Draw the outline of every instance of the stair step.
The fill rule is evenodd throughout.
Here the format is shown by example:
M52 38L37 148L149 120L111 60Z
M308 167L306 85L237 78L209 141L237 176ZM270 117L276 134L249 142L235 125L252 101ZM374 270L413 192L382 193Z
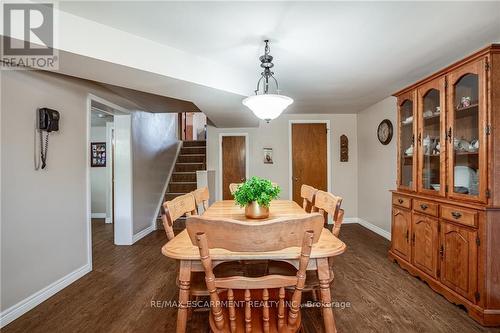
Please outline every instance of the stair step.
M194 172L200 170L205 170L205 164L203 163L176 163L174 171L177 172Z
M182 147L180 152L182 155L197 154L206 154L206 147L204 146L194 146L190 147Z
M206 141L204 140L197 140L195 141L183 141L183 147L203 146L206 146Z
M196 182L196 172L175 172L172 174L171 181L172 182Z
M181 195L187 194L185 193L175 193L169 192L165 194L164 200L167 201L173 200L175 198ZM188 191L187 193L189 193Z
M177 163L204 163L206 159L205 155L203 154L191 154L187 155L180 155L178 156Z
M180 232L185 229L185 222L186 218L184 217L182 217L180 218L174 222L173 226L174 232L176 235ZM156 221L156 226L158 230L164 230L163 222L161 218L158 218Z
M197 189L197 182L171 182L168 186L168 192L171 193L188 193Z

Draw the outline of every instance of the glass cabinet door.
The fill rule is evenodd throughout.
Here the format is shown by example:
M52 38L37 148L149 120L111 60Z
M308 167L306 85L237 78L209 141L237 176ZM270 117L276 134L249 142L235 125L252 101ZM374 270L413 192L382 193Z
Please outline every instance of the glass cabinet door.
M448 191L450 197L486 201L486 127L485 60L481 60L458 69L449 75L449 93L448 97L449 115L449 127L447 133L449 155L449 170Z
M398 97L399 117L399 148L398 155L399 159L398 178L398 188L415 191L416 186L415 178L416 172L416 158L417 154L415 145L414 144L417 119L415 114L416 106L415 91L411 92Z
M444 196L445 192L446 175L445 170L446 156L445 151L446 145L445 143L446 139L444 134L445 130L445 95L445 78L441 77L418 88L418 140L417 138L419 159L418 162L418 190L425 193Z

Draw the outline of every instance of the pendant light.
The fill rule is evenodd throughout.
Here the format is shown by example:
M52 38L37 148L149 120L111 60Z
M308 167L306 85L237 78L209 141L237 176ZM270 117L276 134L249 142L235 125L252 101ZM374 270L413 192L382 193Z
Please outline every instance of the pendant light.
M271 69L275 65L272 63L273 57L269 54L270 50L269 45L269 40L264 40L265 44L265 54L259 58L261 62L260 66L264 69L258 81L254 96L249 96L242 101L243 105L247 106L258 118L265 120L268 122L273 119L277 118L287 107L293 103L293 99L289 97L279 94L279 88L278 83ZM269 82L271 78L276 86L276 94L269 93ZM262 91L260 88L262 82Z

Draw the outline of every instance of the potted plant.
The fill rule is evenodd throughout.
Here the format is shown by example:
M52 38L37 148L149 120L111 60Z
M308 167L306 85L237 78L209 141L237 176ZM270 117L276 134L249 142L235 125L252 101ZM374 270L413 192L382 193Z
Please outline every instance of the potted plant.
M267 218L269 215L269 207L271 200L277 199L281 190L279 186L273 184L271 181L257 177L253 177L238 187L234 194L235 202L241 207L245 207L245 215L249 218L258 219Z

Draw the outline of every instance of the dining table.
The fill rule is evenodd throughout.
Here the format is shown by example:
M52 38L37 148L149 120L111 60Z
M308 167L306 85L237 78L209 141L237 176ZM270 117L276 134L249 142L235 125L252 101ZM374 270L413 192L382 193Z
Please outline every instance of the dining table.
M190 281L192 272L204 272L200 259L199 250L197 246L193 244L188 234L187 230L183 230L171 240L162 247L162 254L179 261L179 271L178 278L179 294L176 333L182 333L186 331L188 316L188 304L190 297ZM346 250L346 245L331 233L327 228L323 228L318 241L313 244L307 269L317 271L320 287L320 298L325 332L331 333L336 332L330 287L330 269L329 258L342 254ZM222 200L214 203L201 215L205 217L229 219L233 219L250 223L257 228L261 222L276 218L291 217L303 217L309 215L304 209L295 202L290 200L272 200L269 209L269 217L265 219L250 219L245 217L245 209L240 207L232 200ZM275 251L235 252L217 248L209 250L214 266L224 262L235 261L270 260L287 262L297 267L299 262L301 247L290 247Z

